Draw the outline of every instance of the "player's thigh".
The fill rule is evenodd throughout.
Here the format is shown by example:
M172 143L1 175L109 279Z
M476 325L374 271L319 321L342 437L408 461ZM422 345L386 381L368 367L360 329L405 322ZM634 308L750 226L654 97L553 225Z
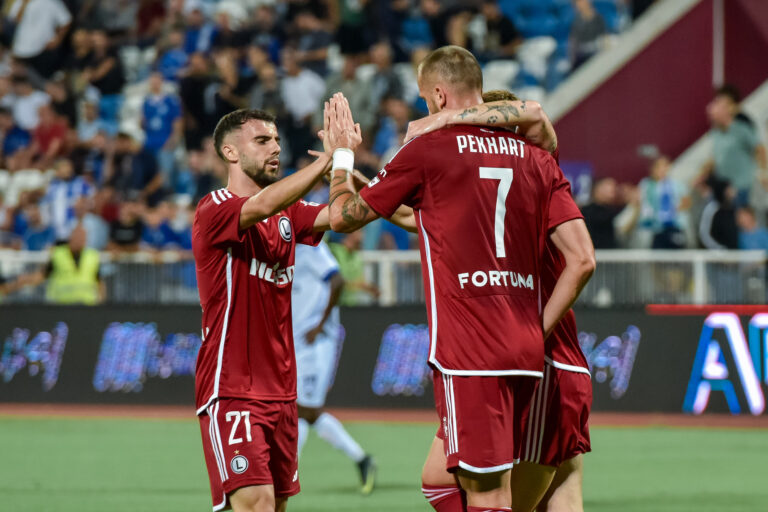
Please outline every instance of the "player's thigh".
M253 486L247 486L237 489L230 494L229 499L233 512L271 512L275 510L275 504L274 487L271 485L255 485Z
M459 468L457 472L457 476L461 487L466 493L468 506L495 508L510 507L512 503L510 487L510 470L487 473L478 473Z
M288 498L276 498L275 511L278 512L286 512L287 508L287 506Z
M437 436L432 441L422 472L422 483L433 486L439 487L456 485L456 477L446 469L446 464L447 460L445 454L444 440Z
M537 509L538 512L583 512L583 496L582 492L583 478L583 455L580 454L566 461L558 467L553 480L541 503Z
M516 512L529 512L534 510L547 491L551 483L556 472L556 468L551 466L547 466L521 461L512 468L511 475L511 490L513 509Z
M296 494L300 491L298 476L298 457L297 453L298 433L298 418L296 401L289 401L280 403L280 412L270 445L270 471L274 481L275 493L276 498L281 499L287 498Z

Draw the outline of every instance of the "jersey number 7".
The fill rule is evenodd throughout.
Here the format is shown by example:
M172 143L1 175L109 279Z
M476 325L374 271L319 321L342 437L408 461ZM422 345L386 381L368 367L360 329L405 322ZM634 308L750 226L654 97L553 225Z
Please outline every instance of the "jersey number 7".
M499 180L496 202L494 229L496 253L497 258L506 257L506 253L504 243L505 221L506 213L506 201L513 179L513 169L509 168L483 167L479 167L479 172L480 178Z

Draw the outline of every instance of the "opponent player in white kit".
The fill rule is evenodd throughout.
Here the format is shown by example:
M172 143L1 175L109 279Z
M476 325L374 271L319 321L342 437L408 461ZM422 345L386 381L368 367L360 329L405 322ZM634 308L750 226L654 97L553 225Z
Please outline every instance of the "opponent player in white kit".
M369 494L374 488L376 467L371 456L355 441L335 416L323 410L327 394L333 382L344 335L337 304L344 286L344 280L339 272L338 264L324 241L317 246L297 245L295 251L295 270L292 293L292 313L297 369L297 399L299 420L298 449L299 455L307 440L310 426L314 428L319 437L343 452L357 465L360 474L362 494Z

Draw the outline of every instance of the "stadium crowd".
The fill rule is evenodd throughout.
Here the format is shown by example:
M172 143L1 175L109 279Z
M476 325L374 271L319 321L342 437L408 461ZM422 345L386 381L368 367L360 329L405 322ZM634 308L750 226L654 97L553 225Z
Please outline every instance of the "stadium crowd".
M223 170L209 139L217 120L225 113L243 107L261 108L277 115L282 137L282 166L287 174L303 164L305 150L315 144L321 101L335 91L345 92L364 129L366 144L355 159L364 173L375 173L400 145L409 120L426 114L426 106L418 97L414 66L432 48L449 43L469 47L511 86L539 97L600 48L605 34L622 30L651 1L603 0L477 0L473 1L247 0L6 0L0 25L0 191L0 247L41 251L66 240L77 224L87 231L87 246L115 253L190 249L190 218L196 202L209 191L222 186ZM409 249L413 243L406 233L383 222L367 227L361 248ZM328 191L320 186L309 199L324 200Z
M524 97L539 98L603 46L606 34L618 32L653 2L638 0L479 0L473 1L233 0L6 0L0 33L0 247L38 251L66 241L78 224L87 231L87 246L117 254L138 251L174 251L183 257L189 256L191 218L198 199L223 185L224 173L210 137L220 116L237 108L261 108L276 115L282 138L281 166L287 174L306 163L305 150L316 145L322 100L338 90L346 95L362 126L366 141L355 159L362 172L371 176L399 149L409 121L427 114L415 80L415 66L431 48L451 43L470 48L479 58L491 80L500 80ZM690 188L667 177L671 162L663 155L650 155L648 177L638 184L618 183L613 177L596 180L581 202L596 248L768 248L768 232L762 226L767 203L765 151L753 122L739 111L739 92L728 86L717 93L708 108L716 156ZM376 222L365 228L360 249L407 249L415 246L413 237L389 223ZM307 199L320 202L327 200L328 188L320 184Z

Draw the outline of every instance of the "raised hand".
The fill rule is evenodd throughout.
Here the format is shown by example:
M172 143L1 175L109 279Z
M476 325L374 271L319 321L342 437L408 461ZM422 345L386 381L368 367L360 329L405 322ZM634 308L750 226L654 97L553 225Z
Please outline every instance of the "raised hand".
M347 148L354 151L362 141L362 137L359 124L354 123L348 102L342 93L336 93L330 100L324 113L324 128L322 137L325 150L331 152L338 148Z

